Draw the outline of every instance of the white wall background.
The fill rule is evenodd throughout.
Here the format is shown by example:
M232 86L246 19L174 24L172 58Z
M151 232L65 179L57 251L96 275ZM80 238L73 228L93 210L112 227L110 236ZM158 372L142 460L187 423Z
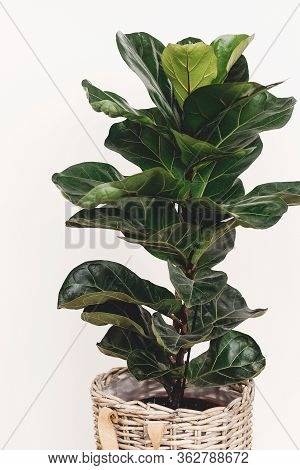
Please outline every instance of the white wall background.
M4 444L24 416L7 445L7 449L39 449L94 448L89 387L95 374L123 362L100 355L95 345L105 331L88 325L81 333L57 369L58 364L84 325L77 311L56 311L57 292L67 273L75 266L86 260L107 259L125 263L139 275L171 288L165 264L153 258L142 249L116 242L115 234L106 232L101 244L98 233L94 248L87 231L81 247L66 247L64 221L67 216L64 200L51 182L51 174L77 162L107 159L126 174L132 173L136 168L119 156L104 148L103 143L112 122L107 117L94 113L88 104L80 85L82 79L87 78L104 89L112 90L127 98L134 107L150 106L150 100L143 86L122 60L115 45L115 32L120 29L124 32L147 31L167 43L190 35L199 37L208 42L219 35L227 33L256 33L256 39L246 53L252 71L274 41L275 42L252 78L264 84L289 79L274 92L279 96L299 95L299 9L276 39L278 34L296 6L297 1L272 2L231 0L212 2L188 1L122 1L26 0L4 0L3 4L11 16L0 5L1 69L1 209L1 281L2 297L0 364L0 444ZM297 412L300 393L299 372L299 254L300 208L291 208L280 223L268 231L239 230L236 248L223 265L229 276L229 281L243 293L251 307L268 306L270 311L264 317L244 323L239 329L252 335L259 342L267 359L267 368L256 381L269 406L258 392L255 403L255 449L293 449L300 440ZM281 130L263 134L264 150L260 158L243 177L247 190L262 182L300 179L299 138L299 106L291 122ZM48 382L34 403L35 398L47 380ZM73 230L72 239L75 244L77 234ZM54 82L55 86L43 68L41 62Z

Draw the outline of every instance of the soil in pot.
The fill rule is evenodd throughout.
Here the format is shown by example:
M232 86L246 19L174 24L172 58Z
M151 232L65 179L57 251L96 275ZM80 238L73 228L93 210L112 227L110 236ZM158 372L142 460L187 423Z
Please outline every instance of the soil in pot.
M203 399L190 398L186 397L183 401L180 408L190 409L198 411L204 411L216 407L221 406L225 406L213 400ZM168 398L163 396L157 397L149 397L141 400L142 402L147 403L151 403L170 408L170 404Z

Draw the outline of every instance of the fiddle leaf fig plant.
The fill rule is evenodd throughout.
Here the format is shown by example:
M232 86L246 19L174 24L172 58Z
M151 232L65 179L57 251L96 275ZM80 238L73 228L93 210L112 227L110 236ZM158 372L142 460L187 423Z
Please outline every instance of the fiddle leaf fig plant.
M130 372L138 380L155 379L165 387L172 408L182 405L185 388L189 383L203 387L229 385L249 380L259 374L266 364L258 343L249 336L234 329L245 320L261 316L267 311L262 308L250 309L241 294L227 283L227 274L214 268L233 250L237 228L266 229L276 224L291 205L300 205L300 181L267 183L258 186L246 194L240 175L255 161L262 151L261 132L283 127L290 119L295 102L294 97L278 98L268 90L279 84L262 85L249 80L247 61L242 54L254 37L245 34L221 36L208 45L193 36L165 46L157 39L146 33L123 34L118 32L117 43L122 58L143 82L154 104L150 109L135 109L123 98L112 92L101 90L85 79L82 84L92 108L113 118L123 118L112 125L105 143L107 148L120 154L140 169L134 175L124 176L111 164L96 162L86 162L74 165L52 177L65 198L81 209L66 222L67 227L111 229L121 232L125 241L143 246L152 256L167 262L174 293L139 276L126 267L114 262L101 260L85 262L71 271L60 289L58 308L81 309L83 320L99 327L112 325L97 346L102 353L126 360ZM190 349L201 342L207 342L207 351L190 361Z

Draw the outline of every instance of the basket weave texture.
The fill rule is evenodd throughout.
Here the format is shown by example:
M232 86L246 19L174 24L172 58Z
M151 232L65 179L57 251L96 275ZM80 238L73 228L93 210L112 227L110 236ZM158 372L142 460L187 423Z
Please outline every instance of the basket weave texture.
M92 384L91 393L93 404L94 425L97 449L102 449L99 437L98 424L99 410L104 407L108 407L117 413L118 419L114 426L117 438L119 449L127 450L140 449L153 449L147 430L147 423L161 421L166 423L160 447L163 450L214 450L251 449L252 437L252 404L254 396L254 384L253 380L230 388L238 392L238 396L226 406L219 406L203 411L184 409L172 409L151 403L146 404L140 401L125 401L115 396L107 394L104 389L114 379L119 375L124 373L128 369L120 368L115 368L106 373L98 375Z

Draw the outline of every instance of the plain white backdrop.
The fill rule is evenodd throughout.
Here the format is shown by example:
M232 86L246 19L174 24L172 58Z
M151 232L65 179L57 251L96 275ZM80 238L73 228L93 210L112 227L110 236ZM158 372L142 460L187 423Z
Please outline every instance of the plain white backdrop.
M71 211L51 181L51 174L81 161L108 161L125 174L135 173L136 167L104 147L103 143L112 122L108 117L97 114L90 108L80 84L85 77L103 89L114 91L124 97L135 107L151 106L151 102L142 84L121 59L115 43L115 34L119 29L125 32L146 31L167 43L189 36L201 37L206 43L225 33L256 33L256 38L245 53L251 70L257 69L251 79L265 84L287 80L273 92L279 96L299 96L299 25L300 9L290 17L298 1L271 2L230 0L209 2L158 1L42 0L4 0L0 5L1 62L1 227L1 260L0 423L0 443L10 449L71 449L94 448L89 387L94 375L124 362L101 355L95 346L106 330L88 325L83 329L79 311L56 311L57 292L65 277L72 268L86 260L105 259L121 262L141 276L171 289L165 263L153 258L143 250L118 241L114 232L96 233L95 241L86 231L82 240L74 228L71 234L63 226ZM300 392L299 371L299 265L300 208L292 208L275 227L265 231L239 229L235 249L221 266L229 274L229 282L243 293L250 307L270 307L266 316L242 324L239 329L252 335L260 345L267 359L267 368L256 381L258 386L254 411L254 449L293 449L300 443L298 407ZM263 182L300 180L299 107L296 107L292 120L284 129L262 134L264 149L259 159L242 177L247 190Z

